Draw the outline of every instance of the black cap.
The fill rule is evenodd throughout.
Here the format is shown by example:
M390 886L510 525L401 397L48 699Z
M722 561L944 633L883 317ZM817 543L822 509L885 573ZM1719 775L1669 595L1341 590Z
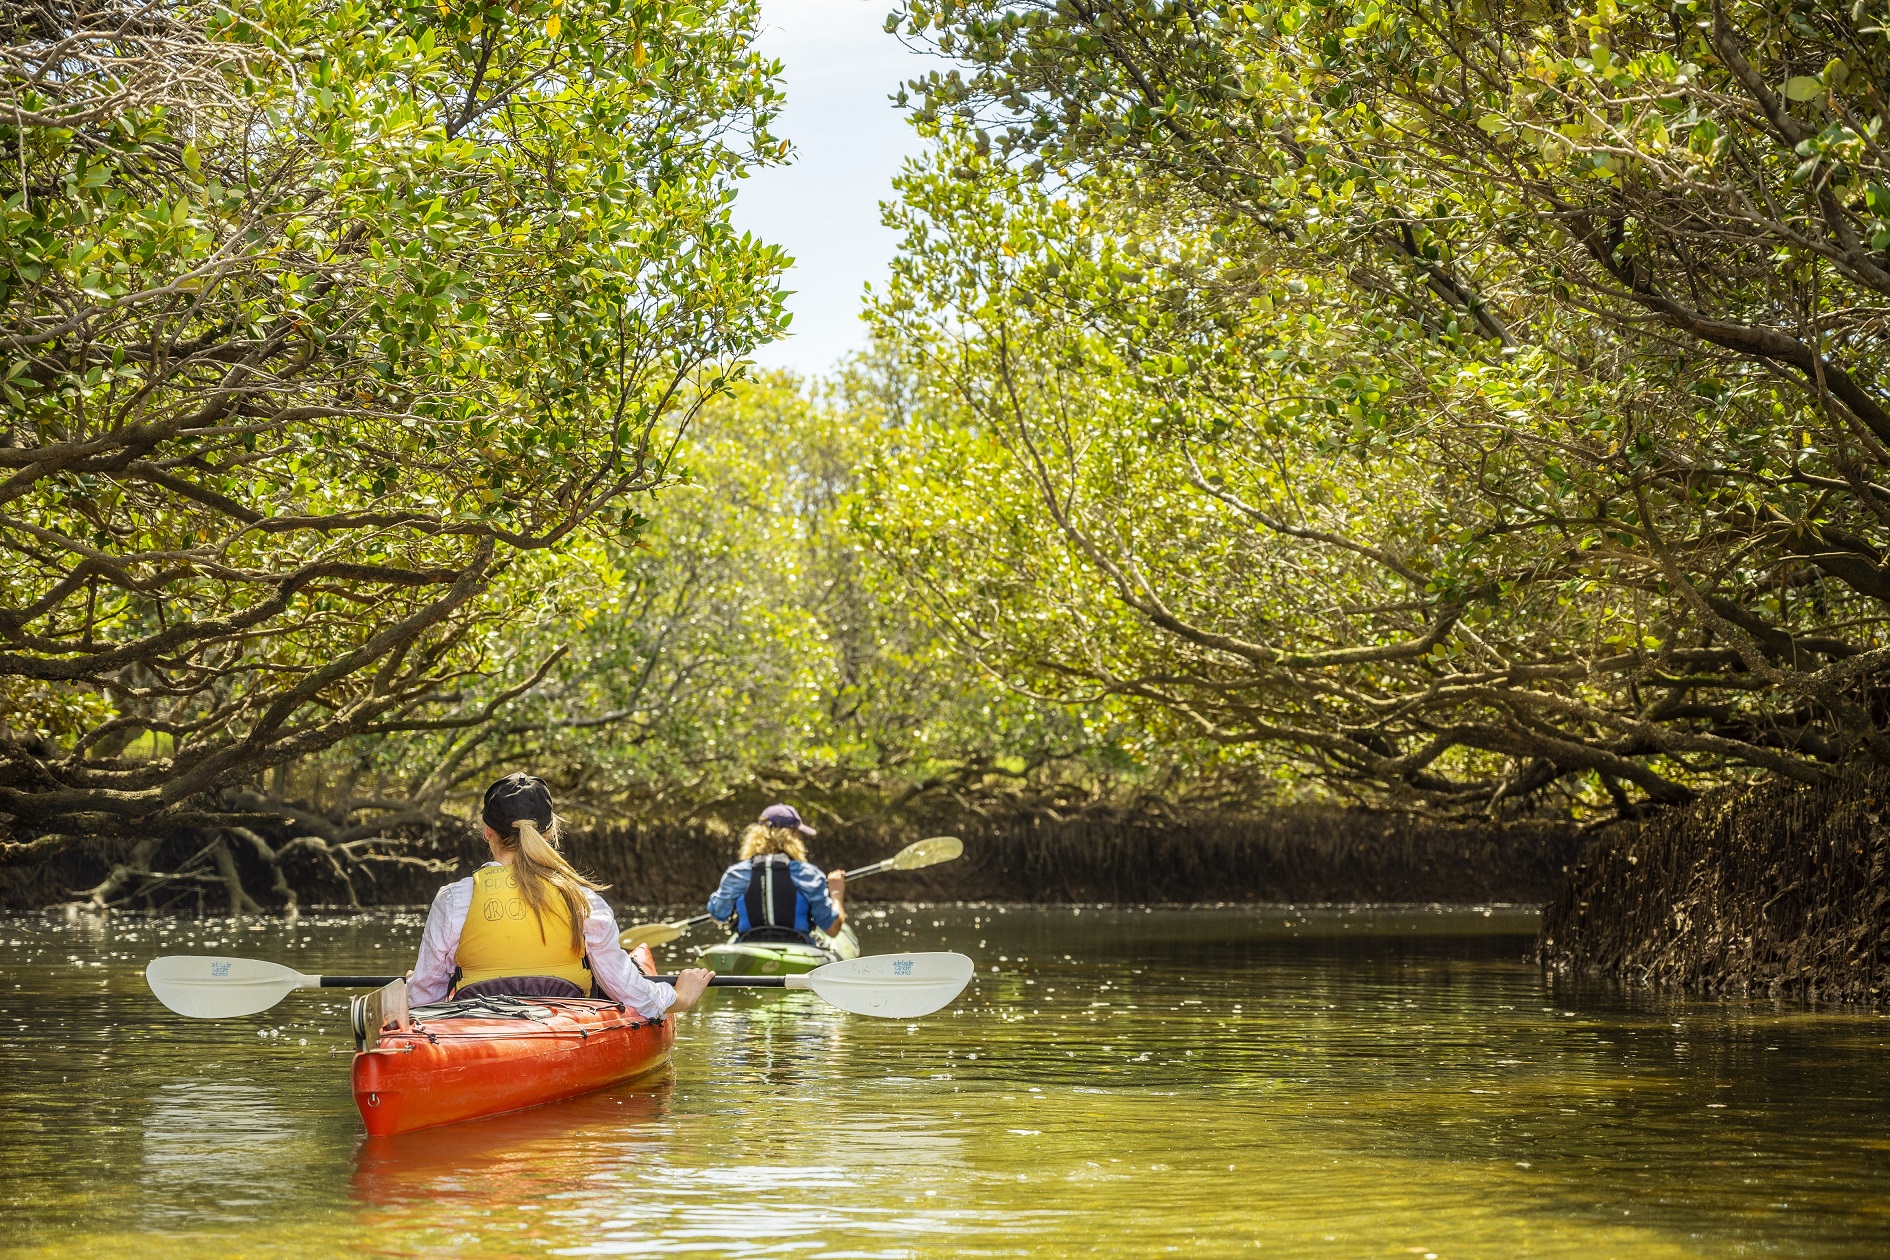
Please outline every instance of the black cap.
M531 820L543 831L549 831L554 815L553 802L548 786L540 778L521 772L516 772L493 783L485 792L482 813L483 823L502 834L510 832L520 820Z

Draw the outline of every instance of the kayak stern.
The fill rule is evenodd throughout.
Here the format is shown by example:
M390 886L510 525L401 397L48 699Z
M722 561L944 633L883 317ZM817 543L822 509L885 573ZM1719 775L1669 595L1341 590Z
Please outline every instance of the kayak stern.
M381 1137L509 1112L571 1098L651 1073L667 1065L674 1042L675 1019L648 1021L609 1002L560 999L543 1020L451 1018L421 1023L410 1033L382 1032L378 1045L355 1054L352 1073L353 1094L368 1134Z
M805 974L834 961L856 958L860 955L860 943L849 925L832 937L820 936L825 945L794 942L746 942L734 939L698 950L697 964L725 975L755 975L759 976Z

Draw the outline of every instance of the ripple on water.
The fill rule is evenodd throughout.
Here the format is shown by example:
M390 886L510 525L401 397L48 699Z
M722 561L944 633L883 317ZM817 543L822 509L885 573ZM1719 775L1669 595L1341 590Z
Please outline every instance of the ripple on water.
M843 1018L808 995L718 995L681 1029L674 1071L662 1080L511 1116L384 1141L363 1139L348 1095L341 995L300 994L264 1016L218 1024L177 1020L154 1005L139 972L155 952L237 952L279 959L307 971L391 972L406 964L421 922L413 913L271 921L0 920L10 979L0 1011L0 1165L12 1226L0 1248L49 1255L653 1255L887 1257L1238 1254L1345 1256L1875 1256L1890 1252L1890 1143L1878 1135L1890 1079L1890 1023L1870 1013L1768 1004L1707 1004L1548 983L1524 961L1534 918L1516 911L1100 911L860 908L868 949L960 947L979 958L978 980L954 1008L914 1025Z

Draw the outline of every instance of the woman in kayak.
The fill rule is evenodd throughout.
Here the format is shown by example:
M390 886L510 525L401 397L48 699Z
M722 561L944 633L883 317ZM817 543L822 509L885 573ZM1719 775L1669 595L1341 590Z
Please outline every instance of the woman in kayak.
M757 821L742 832L738 861L727 868L716 892L708 899L707 912L718 921L735 920L735 929L742 940L810 940L810 930L816 928L832 938L844 927L845 873L838 869L823 875L807 858L804 838L817 835L792 806L777 803L764 810Z
M470 876L441 888L430 908L415 969L409 975L409 999L415 1006L447 998L507 995L551 998L610 997L652 1020L693 1008L715 973L704 969L685 969L674 986L648 980L622 949L613 912L596 891L600 886L580 876L555 847L560 829L547 784L535 777L517 772L490 785L485 794L481 817L492 860Z

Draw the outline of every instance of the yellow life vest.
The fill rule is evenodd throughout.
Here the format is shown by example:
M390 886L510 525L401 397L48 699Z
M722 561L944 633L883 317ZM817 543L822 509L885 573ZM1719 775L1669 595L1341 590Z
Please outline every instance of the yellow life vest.
M569 913L561 897L553 896L541 922L521 896L513 870L507 866L491 863L473 874L473 895L455 955L460 972L457 984L463 986L486 980L523 976L552 976L571 981L587 995L593 991L593 980L582 950L572 949Z

